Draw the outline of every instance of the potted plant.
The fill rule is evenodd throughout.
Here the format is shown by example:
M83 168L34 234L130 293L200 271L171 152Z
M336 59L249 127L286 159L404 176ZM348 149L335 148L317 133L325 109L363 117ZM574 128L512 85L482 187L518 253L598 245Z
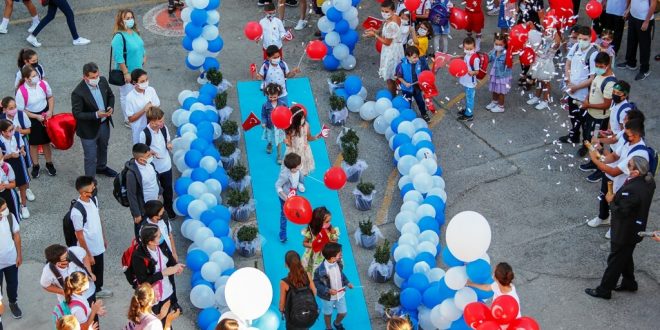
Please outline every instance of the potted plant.
M379 315L383 318L387 319L391 316L398 315L400 308L400 295L398 291L394 290L391 290L382 292L376 304L376 310Z
M237 251L241 256L248 258L255 255L258 247L258 230L255 226L251 225L247 225L242 227L236 232Z
M359 228L358 233L359 231L359 237L358 244L364 248L368 249L372 249L376 246L378 238L377 233L374 229L373 222L369 219L363 221L359 221Z
M251 201L249 192L246 190L239 190L229 189L227 195L227 203L231 215L231 219L238 222L244 222L248 220L252 209Z
M394 273L394 266L390 256L390 245L388 241L384 240L382 244L376 247L374 254L374 258L371 263L368 269L368 276L373 280L378 283L384 283L388 281L393 277Z
M230 189L243 190L247 188L250 184L250 176L247 176L247 171L246 167L240 164L235 164L232 168L227 171L227 174L229 178L229 181L228 185Z
M368 167L366 161L358 159L358 149L356 145L346 143L348 144L342 144L342 154L344 159L341 164L342 168L346 174L348 182L358 182L364 170Z
M227 106L227 99L228 95L226 91L224 91L217 94L214 101L218 114L220 123L224 123L229 117L233 111L232 107Z
M234 164L238 162L238 159L240 155L240 150L236 148L235 144L230 142L225 141L221 141L218 146L221 157L220 158L224 168L227 170L231 169L234 165Z
M226 120L221 124L222 132L222 141L230 142L237 145L240 140L240 134L237 122L230 120Z
M375 192L375 184L368 182L362 182L357 184L356 188L353 192L355 197L355 205L358 210L363 211L371 210L372 206L373 199Z
M223 74L219 70L215 68L211 68L204 74L205 81L214 85L218 88L218 92L220 93L224 92L232 86L230 82L223 78Z
M355 130L349 128L345 128L338 136L337 140L337 144L339 144L340 148L340 150L343 150L343 146L346 145L351 145L357 147L360 139Z
M336 72L332 74L331 74L330 78L327 80L329 88L330 94L333 95L335 90L339 88L343 88L344 87L344 83L346 79L346 74L343 72Z
M331 95L329 100L329 104L331 111L329 112L329 116L331 124L338 126L344 125L345 122L348 116L348 111L346 107L346 101L342 97L335 95Z

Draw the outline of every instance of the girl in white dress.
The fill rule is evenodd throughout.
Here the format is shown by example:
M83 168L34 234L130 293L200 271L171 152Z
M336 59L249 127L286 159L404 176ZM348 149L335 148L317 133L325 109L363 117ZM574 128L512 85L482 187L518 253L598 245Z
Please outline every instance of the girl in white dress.
M390 0L386 0L381 3L381 15L385 21L380 32L374 29L367 29L364 34L365 37L373 37L382 43L380 58L379 76L387 82L388 88L392 95L396 95L395 71L396 67L401 61L404 56L403 44L400 41L401 27L401 20L395 13L395 4Z
M506 295L512 296L515 299L519 306L519 311L516 318L520 318L522 314L521 313L520 300L517 294L516 289L512 282L514 278L514 274L510 265L505 262L503 262L496 265L494 272L495 281L491 284L477 284L468 280L466 285L472 287L485 291L493 291L493 300L497 299L499 296Z

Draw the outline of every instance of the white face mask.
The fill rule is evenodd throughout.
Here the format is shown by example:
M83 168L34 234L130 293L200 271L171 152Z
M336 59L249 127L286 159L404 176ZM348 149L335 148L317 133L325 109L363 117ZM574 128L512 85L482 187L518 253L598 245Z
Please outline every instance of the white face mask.
M402 19L401 21L402 25L407 25L405 26L409 25L409 20L404 20Z
M150 156L150 157L146 159L146 163L149 164L151 164L153 161L154 157L152 156Z
M427 30L425 29L421 29L421 28L417 30L418 34L418 35L422 36L426 36L427 32Z
M89 79L88 81L89 85L94 87L98 86L99 82L100 82L100 78L96 78L94 79Z
M30 82L34 85L35 85L39 83L40 79L38 76L34 76L36 77L30 78Z
M391 13L381 12L381 16L386 20L390 18L392 15Z
M270 60L271 64L276 65L278 65L279 64L281 59L279 58L275 58L277 59L272 59Z
M588 40L580 40L578 41L580 49L585 49L590 46L591 42Z
M468 55L472 55L476 52L473 50L465 50L465 54Z
M138 83L138 87L143 90L149 87L149 83L150 82L146 81L142 83Z
M495 47L494 45L494 50L497 51L501 51L505 48L502 46L500 46L496 45Z
M9 213L9 209L7 208L5 208L1 213L2 216L4 217L8 217L10 212Z

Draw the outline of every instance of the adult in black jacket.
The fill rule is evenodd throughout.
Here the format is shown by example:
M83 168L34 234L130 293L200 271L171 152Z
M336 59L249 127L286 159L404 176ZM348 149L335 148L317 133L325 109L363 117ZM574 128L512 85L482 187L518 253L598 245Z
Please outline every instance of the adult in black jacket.
M589 295L597 298L611 299L611 290L620 291L636 291L638 287L634 274L633 251L642 238L636 234L641 231L645 231L650 207L655 189L655 182L649 171L649 162L642 157L635 156L628 163L629 176L625 183L613 197L610 193L605 197L611 204L611 251L608 257L608 263L600 284L596 289L589 288L584 291ZM623 277L621 284L617 286L619 277Z
M118 173L107 166L107 152L110 135L110 125L114 127L112 118L114 103L114 95L105 77L100 76L98 66L91 61L83 66L83 80L76 86L71 95L72 113L77 122L76 134L80 137L84 153L84 165L85 175L93 177L97 174L103 174L110 177L115 177Z
M163 305L169 301L170 309L174 310L179 308L176 293L174 275L181 274L185 266L176 262L170 250L165 242L161 242L160 232L157 226L148 224L142 227L140 231L140 242L138 247L134 251L132 255L131 264L138 284L145 283L150 283L159 298L159 302L152 308L154 314L159 314ZM165 281L169 282L171 291L167 287ZM164 261L162 265L160 261Z

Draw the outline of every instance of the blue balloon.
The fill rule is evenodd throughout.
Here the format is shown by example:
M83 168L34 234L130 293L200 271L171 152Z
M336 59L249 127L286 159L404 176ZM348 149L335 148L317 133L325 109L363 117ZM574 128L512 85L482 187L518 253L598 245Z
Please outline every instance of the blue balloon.
M335 31L341 35L349 31L350 27L348 22L346 20L342 19L335 23L335 26L334 31Z
M329 71L334 71L338 69L340 64L340 61L333 56L335 55L329 54L323 58L323 64L325 69Z
M467 324L464 319L462 315L460 318L453 322L452 323L450 327L451 330L471 330L472 328L468 325Z
M185 63L186 67L192 70L196 70L200 68L202 66L198 66L192 65L189 61L187 57L185 59Z
M216 58L212 57L206 57L205 62L204 60L203 67L205 71L207 71L211 69L214 69L219 70L220 66L220 64L218 60Z
M231 276L236 270L234 268L230 268L225 270L224 270L221 275L222 276Z
M210 282L203 279L199 280L198 280L193 283L192 282L192 287L194 287L198 285L203 285L207 286L213 290L215 290L214 285L214 284Z
M337 88L334 92L334 94L344 99L345 102L347 100L349 95L345 89L346 88Z
M436 267L436 258L431 253L427 252L420 252L415 258L415 263L421 262L425 262L427 264L432 268Z
M211 10L216 9L218 8L220 4L220 0L209 0L209 3L205 9L206 10Z
M189 110L192 105L193 104L197 102L197 98L191 96L191 97L186 98L183 103L182 107L187 110Z
M424 304L426 307L431 309L442 302L440 294L440 289L436 282L432 284L424 291L422 299Z
M192 149L192 150L187 151L184 157L185 162L187 166L191 168L195 168L199 167L199 164L202 157L202 153L200 151Z
M403 97L402 95L398 95L392 99L392 106L395 108L400 111L404 109L409 109L410 107L410 102Z
M193 125L197 125L203 121L206 121L207 119L205 114L204 111L194 111L190 114L189 121L189 122L193 124Z
M185 37L182 40L182 46L185 50L189 51L193 51L192 43L193 39L187 36L183 36Z
M435 152L435 147L431 141L423 140L424 141L420 141L414 146L416 146L418 150L422 148L427 148L433 152Z
M445 204L443 200L440 197L436 196L429 196L424 199L423 204L428 204L432 206L436 211L436 213L439 212L444 212L445 210Z
M476 292L478 299L478 300L483 301L489 299L494 295L493 291L487 291L481 290L477 288L472 287L472 289Z
M201 152L211 147L209 143L205 140L200 138L197 138L191 142L190 149L192 150L196 150ZM202 111L197 111L193 113L198 113Z
M445 246L442 251L442 259L445 265L449 266L447 267L463 266L465 265L464 262L463 262L459 260L452 254L447 246Z
M325 41L325 39L323 42L326 47L327 50L326 55L331 55L332 53L332 48L334 47L329 46ZM325 33L322 33L322 37L325 38Z
M409 310L413 310L418 308L422 301L422 297L421 293L417 290L410 287L405 289L401 292L400 297L401 306Z
M426 127L422 127L424 128L420 128L415 131L418 132L425 132L431 137L433 136L433 132L428 128Z
M191 20L192 23L196 25L201 27L201 26L205 25L205 24L207 20L207 14L206 10L200 9L193 9L190 16Z
M192 39L194 39L198 37L202 34L203 30L201 26L194 24L192 22L185 25L185 35Z
M200 271L202 267L205 263L209 261L209 257L204 251L195 249L195 250L190 251L187 255L186 259L186 263L187 267L191 269L191 271L196 272Z
M361 0L352 0L352 5L353 7L357 7L360 3Z
M400 157L407 155L410 155L415 156L417 152L417 148L411 143L407 143L400 145L398 148L398 153ZM400 134L403 135L405 134Z
M193 272L192 276L191 277L191 287L194 287L193 283L194 283L200 280L203 280L203 278L201 274L201 272Z
M208 328L210 324L217 325L221 315L217 308L212 307L208 307L210 308L203 309L199 314L197 319L197 323L200 329L204 329Z
M217 219L224 220L227 224L230 222L231 218L230 213L227 207L223 205L219 204L215 206L211 208L211 209L215 215L216 213Z
M444 277L439 280L437 284L439 289L439 293L441 300L442 301L448 298L453 298L457 290L453 290L448 287L445 281Z
M220 237L221 242L222 240L223 246L223 251L230 256L233 256L236 248L235 245L234 241L230 238L226 236Z
M191 180L199 182L203 182L209 179L211 177L210 176L206 170L200 167L201 168L196 168L192 170L191 176Z
M398 246L398 242L394 242L391 247L390 256L393 256L394 252Z
M390 91L386 89L382 89L378 91L377 92L375 98L377 100L384 97L390 99L388 100L392 100L392 95Z
M442 227L444 225L445 221L445 215L444 211L442 212L436 213L436 221L437 221L439 226Z
M194 200L195 200L194 196L186 194L184 195L179 195L179 196L176 201L176 208L183 214L181 215L187 216L188 214L188 205Z
M411 183L409 183L405 185L401 188L401 197L403 198L407 192L414 190L415 190L413 184Z
M411 140L411 138L407 135L401 133L395 135L393 141L392 146L394 150L395 150L401 146L406 144L410 144ZM398 118L396 118L391 122L395 123L393 122Z
M428 279L424 274L420 273L413 273L408 279L408 287L416 289L419 292L423 292L428 288L429 284Z
M221 183L223 190L227 188L228 184L228 177L224 169L222 168L217 168L215 172L211 174L211 177L217 180Z
M439 234L440 232L440 228L435 218L428 216L421 218L417 224L419 228L420 232L426 231L427 230L431 230Z
M355 30L351 29L350 29L345 33L340 35L340 40L342 44L344 44L352 50L355 46L357 43L359 39L359 35Z
M204 111L206 118L206 119L212 123L218 123L219 119L219 115L218 115L217 111L213 110L207 110L205 111Z
M185 177L180 177L176 180L175 184L174 189L179 196L187 194L188 188L193 181L191 178Z
M400 117L404 117L402 118L406 121L411 121L417 118L417 114L411 109L407 108L407 109L400 110Z
M216 161L219 160L220 160L220 156L221 156L218 150L214 148L207 148L204 152L204 156L209 156L213 157Z
M466 265L466 271L469 279L473 282L479 284L483 284L487 282L491 277L491 267L489 263L485 260L481 259L477 259L476 261L470 262Z
M208 42L208 51L212 53L216 53L221 51L222 50L224 46L224 42L222 38L220 36L215 39Z
M390 126L391 130L395 133L398 133L398 126L404 121L405 121L403 117L402 116L398 116L391 121ZM408 142L410 142L409 140Z
M227 236L229 232L229 223L223 220L217 219L211 222L208 226L209 229L211 229L215 237L220 238L224 236Z
M396 274L400 277L404 279L408 279L413 273L413 268L415 263L413 259L409 258L402 258L397 262L396 263L395 268Z
M253 325L256 328L266 330L275 330L279 329L280 323L280 317L281 313L273 308L270 308L267 312L255 321Z
M331 7L327 10L326 15L329 20L336 23L343 19L342 14L343 13L333 7Z
M207 94L201 94L201 92L198 98L198 102L199 102L205 105L213 105L214 103L214 96Z
M208 227L212 221L213 222L216 218L216 217L213 211L208 209L202 213L199 220L206 226Z
M212 124L208 121L203 121L197 125L197 133L198 137L202 138L210 142L213 141L214 129Z
M362 82L359 76L353 75L349 75L346 79L344 83L344 88L348 94L350 96L355 95L359 93L362 87Z
M205 94L207 94L213 97L215 97L218 92L217 86L214 85L210 83L204 83L206 84L202 85L199 91L200 95Z

